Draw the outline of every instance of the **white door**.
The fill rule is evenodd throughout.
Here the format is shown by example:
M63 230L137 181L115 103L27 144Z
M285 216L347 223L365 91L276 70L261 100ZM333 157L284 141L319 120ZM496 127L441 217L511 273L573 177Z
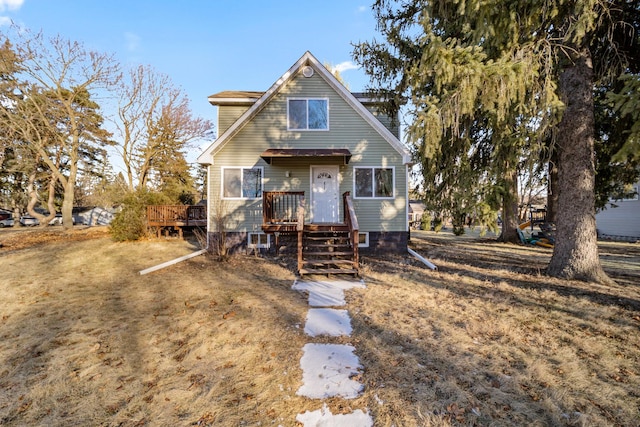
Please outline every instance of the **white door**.
M312 189L312 196L311 217L313 223L334 223L338 222L339 214L339 187L338 178L339 168L336 166L312 166L311 171L312 181L311 185Z

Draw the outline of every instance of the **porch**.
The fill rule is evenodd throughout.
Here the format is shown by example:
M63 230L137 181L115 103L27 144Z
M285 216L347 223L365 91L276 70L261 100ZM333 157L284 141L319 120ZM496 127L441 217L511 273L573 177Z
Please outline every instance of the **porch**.
M297 270L300 275L311 274L359 274L359 256L358 252L359 234L359 226L352 200L349 192L343 193L343 222L333 223L305 223L305 192L284 192L276 191L274 192L263 192L263 220L262 229L265 233L274 235L276 250L278 250L280 235L295 235L297 243Z

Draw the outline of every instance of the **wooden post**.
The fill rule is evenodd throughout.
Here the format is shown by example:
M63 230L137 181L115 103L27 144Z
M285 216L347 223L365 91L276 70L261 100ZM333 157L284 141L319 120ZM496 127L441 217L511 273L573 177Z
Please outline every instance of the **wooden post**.
M304 209L304 197L300 199L300 201L297 210L297 221L296 228L298 236L297 246L298 268L298 272L302 271L303 263L303 244L304 222L304 218L305 214Z

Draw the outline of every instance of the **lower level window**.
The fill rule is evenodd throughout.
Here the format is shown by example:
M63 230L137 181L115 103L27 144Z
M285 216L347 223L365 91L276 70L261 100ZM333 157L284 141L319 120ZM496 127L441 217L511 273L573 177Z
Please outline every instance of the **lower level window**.
M358 247L369 247L369 233L367 232L360 232L358 236Z
M270 248L270 235L263 233L248 233L248 248Z

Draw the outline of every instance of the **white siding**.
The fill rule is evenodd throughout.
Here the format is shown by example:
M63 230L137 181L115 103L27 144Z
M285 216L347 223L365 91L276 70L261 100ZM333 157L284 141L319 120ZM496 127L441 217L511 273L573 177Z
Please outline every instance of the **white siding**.
M596 225L599 234L612 236L616 236L640 238L640 200L622 200L614 202L618 207L613 207L607 204L607 208L596 215ZM639 182L636 187L640 186Z

